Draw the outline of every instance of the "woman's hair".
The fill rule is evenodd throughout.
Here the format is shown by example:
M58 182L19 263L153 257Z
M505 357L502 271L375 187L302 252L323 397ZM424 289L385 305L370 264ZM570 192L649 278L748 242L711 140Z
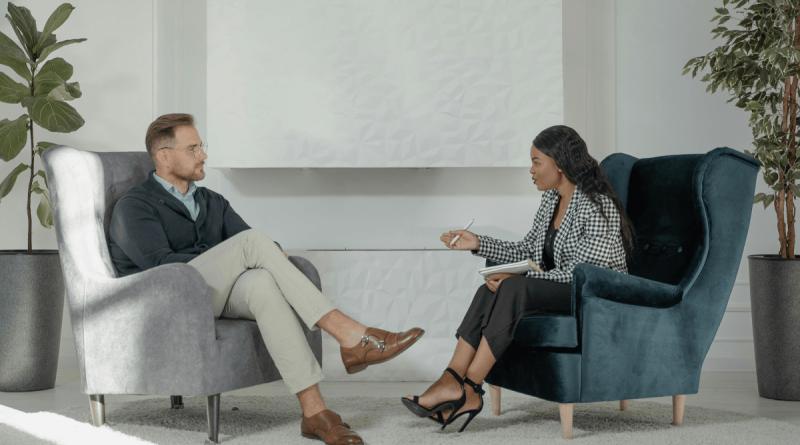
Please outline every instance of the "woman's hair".
M561 125L547 128L537 135L532 144L544 154L554 159L557 165L570 181L599 208L601 214L608 224L608 218L603 209L599 196L604 195L611 199L620 214L623 244L628 260L632 253L635 233L620 198L613 189L603 170L595 159L589 155L587 145L574 129Z

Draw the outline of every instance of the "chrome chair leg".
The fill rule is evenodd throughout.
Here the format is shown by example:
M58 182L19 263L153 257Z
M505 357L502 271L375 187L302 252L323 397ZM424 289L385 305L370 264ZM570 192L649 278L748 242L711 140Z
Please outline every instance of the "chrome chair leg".
M92 418L92 422L94 426L99 427L106 423L105 408L104 395L89 395L90 402L90 406Z
M207 403L208 433L209 440L214 443L218 443L219 427L220 394L208 396Z
M182 396L178 395L176 396L170 396L171 406L172 409L183 409L184 407L182 399Z

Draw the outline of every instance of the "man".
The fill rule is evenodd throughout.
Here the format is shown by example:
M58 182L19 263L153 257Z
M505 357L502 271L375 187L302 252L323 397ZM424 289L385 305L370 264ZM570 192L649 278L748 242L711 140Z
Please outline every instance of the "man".
M341 313L290 261L279 245L260 232L249 227L222 196L194 183L203 179L207 147L200 139L190 114L170 114L159 117L148 127L145 143L156 167L145 182L136 186L120 199L113 212L110 230L111 256L120 275L125 276L167 263L182 262L198 268L209 286L215 317L252 319L257 322L268 350L290 391L296 393L302 408L301 435L333 444L357 444L363 441L336 414L326 409L317 384L324 376L307 342L293 308L310 330L321 328L332 335L341 345L341 354L348 373L359 372L371 364L384 362L398 355L419 339L425 332L418 327L402 333L393 333L364 326Z

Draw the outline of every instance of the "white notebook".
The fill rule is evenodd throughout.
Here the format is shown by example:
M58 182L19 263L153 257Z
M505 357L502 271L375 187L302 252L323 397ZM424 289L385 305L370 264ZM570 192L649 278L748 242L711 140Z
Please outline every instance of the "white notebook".
M500 265L481 269L478 271L482 276L486 277L493 274L500 273L519 274L524 275L530 270L534 270L543 273L545 272L540 268L532 260L528 259L519 262Z

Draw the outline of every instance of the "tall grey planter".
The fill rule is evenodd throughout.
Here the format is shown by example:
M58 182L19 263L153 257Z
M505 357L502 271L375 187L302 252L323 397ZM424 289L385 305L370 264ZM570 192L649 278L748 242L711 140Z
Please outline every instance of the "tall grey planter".
M30 391L54 388L58 361L64 299L64 284L58 250L47 251L0 251L0 391Z
M784 400L800 401L800 259L782 259L777 255L749 255L749 264L751 307L758 388L759 395L766 398Z

